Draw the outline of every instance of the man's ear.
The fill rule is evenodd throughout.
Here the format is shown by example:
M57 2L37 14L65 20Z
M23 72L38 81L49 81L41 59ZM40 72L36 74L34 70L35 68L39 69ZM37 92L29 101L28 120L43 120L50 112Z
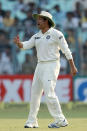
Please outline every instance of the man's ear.
M48 20L46 20L46 23L48 23Z

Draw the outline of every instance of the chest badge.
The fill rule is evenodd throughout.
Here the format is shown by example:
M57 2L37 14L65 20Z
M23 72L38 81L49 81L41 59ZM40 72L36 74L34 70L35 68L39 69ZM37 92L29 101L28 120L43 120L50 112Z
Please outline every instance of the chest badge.
M48 35L47 34L46 39L50 39L50 35Z

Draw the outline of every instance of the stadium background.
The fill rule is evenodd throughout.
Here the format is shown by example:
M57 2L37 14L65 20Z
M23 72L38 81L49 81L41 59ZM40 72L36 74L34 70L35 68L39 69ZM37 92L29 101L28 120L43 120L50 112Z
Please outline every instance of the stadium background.
M23 41L27 40L34 34L38 31L36 23L32 17L32 13L38 12L39 14L41 10L49 11L53 16L56 26L55 28L63 32L64 35L72 52L73 57L76 65L78 69L78 74L73 79L70 74L70 70L68 62L65 57L60 51L61 57L60 61L61 63L61 67L59 79L57 82L56 92L62 105L63 110L66 116L70 118L71 123L73 123L71 118L87 118L87 110L86 112L87 104L87 0L0 0L0 118L2 122L2 128L3 124L2 118L18 118L22 119L27 117L29 108L28 102L30 101L30 94L33 75L35 68L37 63L36 52L35 48L28 50L21 50L13 43L13 39L18 33L22 42ZM46 115L46 118L51 118L49 114L45 105L41 104L41 108L39 117L44 119ZM45 100L43 92L42 101L43 103ZM2 129L0 125L0 131L3 131L3 127ZM14 130L11 126L10 130ZM21 129L19 129L19 127L17 131ZM78 111L79 108L79 113ZM68 114L67 112L68 109ZM8 130L9 131L9 127Z

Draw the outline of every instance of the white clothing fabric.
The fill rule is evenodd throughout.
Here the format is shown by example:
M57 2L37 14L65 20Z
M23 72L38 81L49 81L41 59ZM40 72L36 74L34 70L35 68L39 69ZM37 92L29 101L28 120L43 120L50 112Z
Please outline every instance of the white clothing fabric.
M56 122L64 120L65 117L64 116L62 113L58 98L57 97L54 90L55 90L56 83L57 77L59 73L60 68L60 64L59 61L56 61L52 62L42 62L38 63L36 68L33 80L31 94L30 111L27 122L30 123L35 123L37 120L37 115L40 105L40 99L42 95L43 89L45 94L46 100L46 104L47 102L48 109L50 113L55 120L55 122L58 121Z
M69 50L68 45L62 33L59 31L53 28L50 28L47 32L43 34L40 30L38 33L31 37L32 38L28 41L23 42L23 48L25 49L29 49L33 47L36 47L37 53L38 62L45 61L59 60L60 56L59 50L61 49L62 51L65 55L67 59L72 59L71 51Z
M57 97L55 93L55 89L56 83L60 68L60 55L59 50L61 49L62 51L65 55L67 59L72 59L72 55L70 49L69 51L68 45L62 33L59 31L53 28L50 28L47 32L43 34L41 31L33 36L32 37L29 41L27 41L23 42L23 48L25 49L29 49L33 47L36 47L37 53L38 63L36 68L32 85L31 98L30 107L30 111L27 122L30 123L35 123L37 120L37 114L39 109L40 103L40 99L42 95L43 89L44 91L48 108L51 115L52 115L56 122L63 121L65 118L63 114L62 113L58 98Z

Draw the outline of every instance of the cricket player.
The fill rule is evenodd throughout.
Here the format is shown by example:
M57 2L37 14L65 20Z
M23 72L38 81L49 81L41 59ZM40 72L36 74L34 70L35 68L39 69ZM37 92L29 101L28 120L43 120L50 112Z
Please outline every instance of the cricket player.
M55 25L51 15L50 13L42 10L40 14L33 14L33 16L37 21L37 25L40 30L40 31L31 37L28 41L22 42L20 40L18 36L14 38L14 41L19 48L28 49L35 47L37 51L38 64L37 65L34 75L32 86L31 95L30 110L28 118L24 127L27 128L38 128L37 114L40 106L40 101L42 94L43 90L44 91L46 99L47 106L50 113L54 119L54 122L48 125L49 128L55 128L64 127L68 125L68 122L62 112L60 104L58 99L56 95L54 90L56 85L57 78L59 74L60 68L60 55L59 50L60 50L64 53L66 57L69 62L71 68L71 72L73 76L76 75L77 71L77 69L75 66L72 56L72 54L65 39L63 34L59 31L55 29L54 28Z

